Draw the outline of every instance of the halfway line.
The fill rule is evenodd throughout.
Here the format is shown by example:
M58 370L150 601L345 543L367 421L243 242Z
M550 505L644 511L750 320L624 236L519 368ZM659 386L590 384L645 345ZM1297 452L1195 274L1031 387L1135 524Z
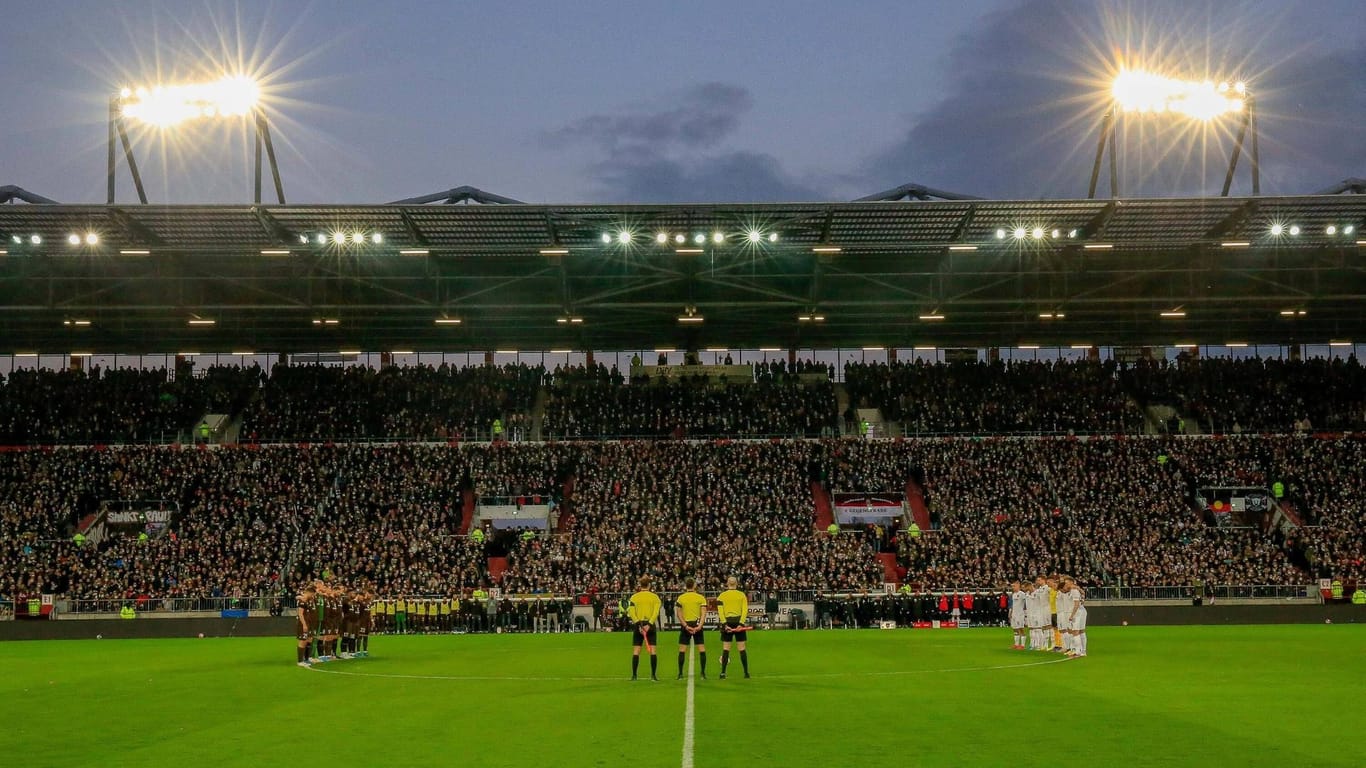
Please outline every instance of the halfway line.
M695 686L694 663L696 653L694 644L689 643L688 670L688 677L681 761L681 768L693 768L694 762L694 690Z

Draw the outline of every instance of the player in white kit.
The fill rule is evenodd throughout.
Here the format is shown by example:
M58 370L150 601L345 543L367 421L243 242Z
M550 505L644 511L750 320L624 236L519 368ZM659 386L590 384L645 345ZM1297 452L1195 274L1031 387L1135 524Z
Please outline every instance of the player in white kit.
M1064 586L1069 595L1068 626L1070 635L1072 639L1071 655L1075 657L1085 657L1087 653L1087 644L1086 627L1087 613L1084 601L1084 595L1075 581L1069 578L1065 582Z
M1011 582L1012 593L1010 599L1009 622L1013 632L1013 649L1021 650L1025 649L1027 623L1026 622L1026 612L1027 594L1022 590L1020 581Z
M1062 576L1056 598L1057 616L1057 628L1061 637L1061 652L1070 655L1071 647L1071 637L1069 633L1071 604L1071 597L1066 586L1071 577Z
M1030 596L1032 605L1029 615L1029 625L1031 629L1031 642L1032 650L1046 651L1052 648L1049 590L1044 576L1038 576L1035 581L1035 586Z

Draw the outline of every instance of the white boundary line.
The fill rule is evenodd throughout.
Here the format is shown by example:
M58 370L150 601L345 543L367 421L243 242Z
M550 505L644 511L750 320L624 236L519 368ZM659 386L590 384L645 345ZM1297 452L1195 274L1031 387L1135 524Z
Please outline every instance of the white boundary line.
M398 679L501 682L524 682L566 681L579 682L602 681L621 681L626 678L618 676L458 676L379 673L327 669L336 661L307 668L312 671L338 675ZM1010 670L1042 666L1072 661L1068 656L1029 663L936 669L863 672L849 672L764 675L764 680L792 680L824 678L881 677ZM691 657L689 667L689 714L692 710L692 697L694 682Z
M695 688L694 661L696 654L696 645L689 642L688 676L681 761L681 768L694 768L694 694Z

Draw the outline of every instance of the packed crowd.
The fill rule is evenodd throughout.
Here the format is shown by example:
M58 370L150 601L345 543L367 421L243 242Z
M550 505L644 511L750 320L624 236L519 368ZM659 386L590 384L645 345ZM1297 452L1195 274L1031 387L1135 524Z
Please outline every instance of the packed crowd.
M188 365L177 370L132 368L75 370L15 370L0 384L0 445L41 444L70 444L173 442L185 436L203 414L221 408L224 413L241 408L259 377L259 368L213 367L200 376L193 376Z
M1123 375L1127 386L1143 404L1168 404L1199 422L1205 431L1218 433L1263 432L1357 431L1366 429L1366 372L1354 356L1346 360L1204 359L1186 357L1174 362L1142 362L1128 368Z
M489 583L486 543L461 536L466 497L548 495L559 501L555 532L512 540L502 584L508 591L559 595L628 591L639 574L653 575L664 590L675 589L688 574L711 586L734 574L755 591L877 589L884 579L878 546L895 548L905 581L925 589L996 586L1023 575L1061 570L1089 584L1300 584L1327 576L1361 580L1363 571L1366 439L1286 435L1269 437L1037 438L577 443L465 445L60 448L0 451L0 595L52 593L73 599L143 600L273 594L327 575L373 583L382 594L455 595ZM814 490L841 489L904 493L911 478L920 478L933 520L920 536L872 537L859 528L831 536L816 530ZM1309 526L1280 528L1268 517L1232 527L1210 527L1191 500L1206 485L1268 486L1281 484L1285 509ZM175 511L167 528L110 528L102 542L73 542L74 526L112 503Z
M257 399L247 408L241 431L243 440L316 440L364 438L442 440L474 436L477 429L485 440L492 421L528 411L546 372L540 367L521 365L456 367L443 364L438 367L424 365L375 369L358 366L341 368L315 365L274 366Z
M680 380L637 383L625 386L594 384L556 386L551 389L541 431L548 438L564 439L606 437L741 437L752 436L815 437L837 433L836 400L832 383L827 382L802 385L792 382L718 383L699 376Z
M853 407L878 407L886 420L902 423L903 434L1120 433L1141 432L1144 414L1120 387L1116 363L1081 361L931 364L917 361L870 364L850 363L845 366L845 383Z
M810 443L793 441L773 443L630 443L581 445L574 487L573 535L523 541L513 553L505 581L517 590L547 589L554 592L600 589L612 592L630 591L632 580L642 574L652 575L664 590L678 590L688 574L709 585L723 584L726 576L737 575L750 589L857 588L880 584L882 574L869 541L861 536L828 537L815 535L809 468Z

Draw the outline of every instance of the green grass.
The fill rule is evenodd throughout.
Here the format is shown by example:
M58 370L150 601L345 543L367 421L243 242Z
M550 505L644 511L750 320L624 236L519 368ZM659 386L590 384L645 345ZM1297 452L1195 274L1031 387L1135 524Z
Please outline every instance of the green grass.
M1305 626L1100 628L1091 631L1089 658L1058 663L1052 654L1010 651L1005 630L751 632L752 679L716 679L719 646L709 652L710 681L697 680L695 692L696 766L963 765L1028 765L1041 748L1047 763L1083 766L1366 766L1361 717L1366 689L1366 626ZM15 766L363 766L680 766L687 682L674 681L677 645L661 644L660 683L629 682L629 638L621 634L374 637L371 659L332 663L317 672L297 668L290 639L0 642L0 756Z

